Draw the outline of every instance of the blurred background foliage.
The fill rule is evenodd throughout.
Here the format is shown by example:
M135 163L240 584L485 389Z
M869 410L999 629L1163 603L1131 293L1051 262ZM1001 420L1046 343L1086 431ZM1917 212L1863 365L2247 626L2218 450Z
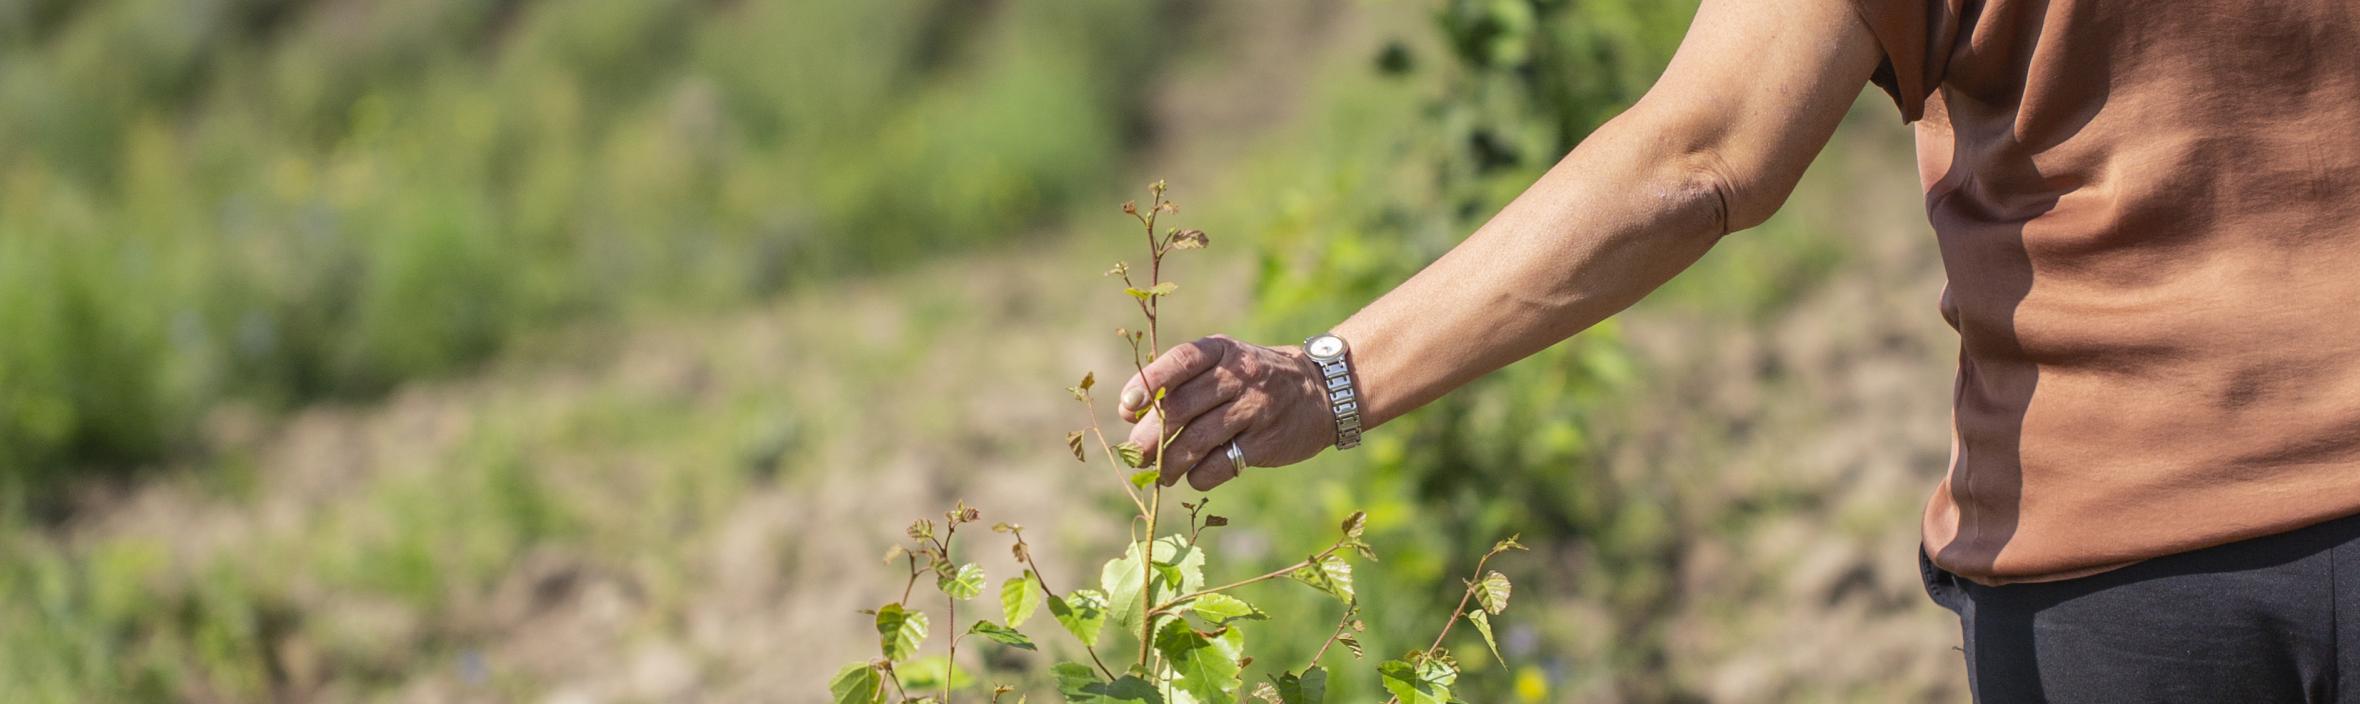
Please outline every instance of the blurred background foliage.
M303 0L20 0L0 5L0 232L0 474L13 498L40 497L60 466L101 468L153 463L187 442L205 409L227 397L281 407L320 399L372 397L406 380L449 375L496 353L523 331L651 309L731 304L776 294L797 283L1018 235L1084 193L1102 197L1139 120L1139 80L1153 57L1140 4L1105 0L1010 3L1000 12L974 2L744 3L620 0L585 3L449 0L374 3Z
M1125 302L1092 275L1125 249L1111 205L1170 175L1186 222L1214 233L1209 258L1186 264L1173 337L1228 330L1269 344L1321 331L1443 252L1654 81L1684 31L1693 0L0 0L0 690L29 700L817 700L824 677L874 653L859 609L900 586L874 558L906 520L967 500L1039 531L1063 580L1121 551L1112 481L1074 468L1054 439L1077 422L1057 391L1084 368L1115 376ZM1454 581L1497 538L1520 532L1536 552L1503 558L1519 603L1500 621L1510 664L1466 642L1467 702L1897 700L1956 697L1940 615L1913 593L1914 507L1940 465L1942 346L1930 305L1897 305L1932 324L1897 328L1890 299L1932 300L1904 132L1866 101L1782 216L1734 238L1631 314L1371 433L1366 448L1268 472L1214 492L1225 567L1249 575L1326 539L1341 516L1368 510L1381 561L1358 566L1373 656L1423 645L1461 587ZM1249 598L1282 616L1254 634L1250 677L1300 666L1340 608L1322 595L1272 584ZM1331 660L1340 702L1376 692L1369 668ZM998 655L968 665L1038 680L1040 660ZM1890 367L1897 382L1855 390L1850 380Z

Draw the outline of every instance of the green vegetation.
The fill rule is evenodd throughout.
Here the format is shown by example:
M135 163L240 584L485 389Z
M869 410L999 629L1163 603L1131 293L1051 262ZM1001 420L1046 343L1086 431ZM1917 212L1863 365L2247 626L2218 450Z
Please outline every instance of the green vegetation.
M693 1L0 0L0 494L0 690L27 701L522 699L584 693L615 700L793 700L885 689L912 678L980 701L992 683L1114 688L1142 639L1080 590L1121 591L1094 569L1130 548L1119 475L1085 478L1055 445L1073 410L1027 405L1105 339L1103 300L1066 279L1107 256L1080 235L1131 182L1181 74L1233 52L1196 14L1263 13L1279 3L1088 0ZM1224 624L1236 604L1199 604L1195 632L1251 628L1253 663L1236 662L1241 692L1268 681L1282 700L1377 701L1392 683L1444 680L1425 660L1342 666L1350 642L1383 659L1432 649L1432 625L1483 612L1487 622L1454 629L1452 695L1470 703L1710 700L1677 663L1697 650L1668 632L1679 612L1816 613L1762 602L1763 579L1718 586L1701 605L1680 563L1700 544L1834 506L1852 531L1904 514L1821 500L1786 484L1733 508L1697 498L1732 492L1724 467L1615 462L1658 362L1635 352L1646 338L1610 323L1371 434L1362 449L1233 481L1212 495L1232 524L1204 532L1205 578L1248 577L1333 544L1337 518L1365 510L1362 536L1384 559L1353 561L1353 600L1279 579L1234 594L1272 619ZM1217 301L1163 328L1177 339L1218 331L1276 344L1325 328L1444 250L1654 79L1694 5L1633 0L1438 0L1347 5L1356 42L1298 57L1305 95L1248 95L1299 106L1240 158L1210 164L1188 216L1224 239L1182 296ZM1648 305L1741 326L1780 320L1852 254L1826 237L1851 185L1822 171L1788 215L1730 239ZM956 496L1026 524L1048 577L965 542L883 638L874 609L903 578L870 562L900 527L881 518ZM685 650L694 689L632 689L612 682L664 647ZM1495 568L1518 585L1519 617L1493 624L1459 579ZM88 505L60 500L70 477L143 466ZM1227 670L1180 633L1149 657ZM1811 689L1796 699L1898 701L1917 690ZM1537 554L1478 568L1488 545L1516 532ZM844 662L909 651L892 677ZM960 667L924 664L961 632ZM920 608L975 593L916 630ZM1720 441L1697 432L1667 443L1683 450Z
M991 530L1013 536L1011 552L1023 573L1001 586L1002 622L979 617L960 630L957 605L981 596L986 568L953 555L959 527L981 521L981 512L961 502L943 514L942 524L921 518L904 532L910 543L893 545L885 562L905 561L908 573L899 598L872 611L882 657L844 667L828 684L836 704L957 701L954 694L979 683L959 666L958 646L970 636L1030 652L1041 647L1018 629L1043 601L1084 654L1053 665L1055 688L1068 702L1114 704L1234 704L1249 696L1274 704L1322 704L1329 700L1329 672L1321 658L1340 642L1358 659L1364 656L1353 557L1376 563L1377 551L1364 540L1367 514L1356 511L1341 521L1341 536L1299 561L1236 581L1207 582L1208 562L1221 549L1205 540L1207 530L1229 528L1231 519L1207 512L1210 497L1182 503L1186 521L1176 530L1163 523L1165 452L1181 430L1170 428L1152 452L1134 442L1110 443L1098 420L1092 372L1067 391L1085 410L1089 428L1068 432L1066 443L1076 460L1089 465L1093 442L1135 512L1122 556L1104 563L1097 587L1072 588L1063 595L1043 575L1020 525L996 522ZM1505 611L1512 587L1508 577L1485 568L1492 556L1525 548L1514 537L1498 542L1478 560L1459 600L1432 643L1374 668L1393 704L1441 704L1459 701L1453 694L1460 673L1458 661L1444 645L1452 628L1463 619L1472 624L1495 657L1499 650L1489 618ZM1162 304L1179 290L1165 263L1172 253L1205 249L1210 239L1202 230L1171 228L1158 232L1158 220L1179 210L1158 180L1147 203L1126 202L1122 209L1142 227L1148 258L1137 271L1120 260L1105 275L1121 279L1143 322L1143 329L1120 329L1135 375L1169 348L1159 347ZM1256 683L1246 675L1257 659L1246 639L1247 622L1272 621L1272 616L1237 596L1244 587L1290 578L1342 603L1343 611L1320 645L1300 668L1272 667L1267 681ZM944 598L945 652L939 660L918 658L931 621L912 592L929 575ZM1012 694L1026 702L1026 681L1046 678L1018 673L1012 678L988 673L990 702L997 704ZM1108 642L1120 672L1098 653L1109 621L1129 639ZM1146 401L1155 416L1163 416L1165 388ZM1302 633L1304 625L1282 621L1271 626ZM1336 700L1354 700L1348 689Z
M162 462L193 443L198 422L225 398L271 408L318 399L371 397L403 381L463 371L532 330L647 311L741 303L817 278L884 267L922 255L1025 234L1115 172L1157 50L1136 17L1153 9L1121 0L1020 0L990 10L959 0L835 3L425 1L357 4L306 0L112 1L0 3L0 10L0 151L0 343L0 494L40 504L65 472ZM935 227L949 213L963 226Z

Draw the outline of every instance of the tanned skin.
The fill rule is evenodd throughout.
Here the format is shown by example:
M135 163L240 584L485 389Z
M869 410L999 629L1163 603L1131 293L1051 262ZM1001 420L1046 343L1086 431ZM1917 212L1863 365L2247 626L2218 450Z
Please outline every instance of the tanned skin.
M1705 0L1666 72L1636 105L1598 129L1505 208L1444 256L1331 330L1349 342L1364 427L1375 428L1477 378L1570 337L1630 306L1700 258L1721 236L1762 223L1783 203L1883 57L1867 26L1846 0ZM1252 467L1300 463L1334 444L1334 422L1317 369L1297 347L1264 347L1217 335L1172 348L1126 382L1120 405L1134 442L1152 450L1167 423L1182 430L1169 447L1161 482L1207 490L1238 475L1223 451L1234 439ZM1143 412L1148 388L1165 387L1164 418Z

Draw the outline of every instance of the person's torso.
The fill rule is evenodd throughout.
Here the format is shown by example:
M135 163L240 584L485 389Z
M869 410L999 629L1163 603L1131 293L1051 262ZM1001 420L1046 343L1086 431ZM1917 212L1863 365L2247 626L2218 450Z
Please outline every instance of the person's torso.
M2360 1L2268 0L2152 3L2116 0L1950 2L1926 48L1943 54L1917 130L1928 209L1950 278L1941 310L1962 336L1954 461L1926 516L1927 549L1944 568L1989 582L2053 579L2283 530L2360 511Z

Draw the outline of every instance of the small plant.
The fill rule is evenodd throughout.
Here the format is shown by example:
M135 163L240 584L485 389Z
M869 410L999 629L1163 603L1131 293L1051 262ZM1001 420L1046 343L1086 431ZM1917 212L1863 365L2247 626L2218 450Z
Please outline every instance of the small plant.
M1328 673L1320 662L1339 643L1357 659L1365 654L1358 635L1365 630L1353 584L1352 556L1376 560L1375 550L1364 541L1365 513L1355 512L1343 520L1337 537L1302 560L1236 581L1206 587L1207 549L1199 540L1205 531L1229 525L1229 518L1206 512L1208 499L1179 504L1186 513L1183 529L1163 533L1160 449L1153 457L1131 442L1109 443L1097 420L1092 373L1067 390L1084 408L1091 424L1065 437L1076 460L1089 462L1089 444L1117 470L1122 490L1136 510L1125 554L1105 563L1095 585L1058 592L1034 560L1022 526L996 522L991 531L1010 536L1013 559L1022 573L1001 583L999 621L979 617L959 629L959 606L981 595L987 578L980 564L958 560L956 538L962 527L981 521L980 511L959 502L936 522L921 518L905 530L910 543L893 545L884 560L905 566L909 575L899 599L869 612L879 636L880 658L846 667L829 684L836 704L947 703L977 682L956 664L960 644L971 636L1007 649L1038 650L1041 646L1019 629L1042 607L1078 643L1081 659L1058 662L1049 670L1064 701L1080 704L1232 704L1247 696L1271 704L1318 704L1327 700ZM1305 584L1345 603L1345 612L1307 663L1248 687L1241 675L1250 663L1244 625L1271 617L1233 593L1246 586L1282 579ZM1451 702L1459 668L1443 643L1460 620L1471 622L1495 657L1498 651L1489 619L1505 610L1512 588L1507 576L1486 569L1492 556L1524 548L1512 537L1497 543L1478 562L1454 611L1430 646L1378 664L1377 672L1393 703L1424 704ZM1142 227L1149 256L1143 282L1125 262L1117 262L1105 276L1120 279L1144 318L1144 330L1118 329L1131 350L1134 371L1141 371L1162 349L1158 333L1159 305L1179 287L1163 277L1165 257L1175 252L1204 248L1210 241L1201 230L1170 228L1158 233L1159 217L1178 212L1161 181L1151 185L1148 205L1126 202L1122 209ZM950 636L943 655L921 657L918 651L934 623L915 598L918 584L929 576L941 596L942 627ZM995 683L987 690L988 702L1024 704L1029 696L1011 685ZM1137 647L1124 649L1103 639L1110 623ZM1158 388L1149 401L1160 416L1165 392ZM1169 427L1159 442L1166 446L1181 429Z

